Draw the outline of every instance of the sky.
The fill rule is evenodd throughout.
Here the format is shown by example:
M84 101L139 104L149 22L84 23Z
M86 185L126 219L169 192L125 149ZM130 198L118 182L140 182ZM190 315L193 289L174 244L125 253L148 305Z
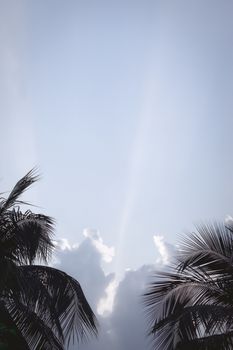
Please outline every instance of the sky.
M165 242L174 247L181 233L191 230L199 221L222 220L233 213L233 168L232 155L233 101L232 97L233 85L233 3L229 0L123 0L76 1L48 0L33 1L25 0L0 0L0 105L1 119L0 158L2 166L0 177L1 192L10 190L17 180L36 165L43 178L25 195L26 199L40 207L35 209L56 218L56 238L67 244L62 253L69 259L69 253L79 256L78 247L87 244L86 250L96 249L96 264L100 272L98 300L91 299L94 307L102 303L107 287L111 296L115 293L112 310L104 320L105 330L115 326L115 337L128 344L118 317L125 296L129 291L135 279L145 281L152 265L168 263L168 256L161 260L159 250ZM129 349L128 345L120 344L118 349ZM70 269L63 258L60 265ZM85 290L91 285L84 279ZM78 279L77 271L70 270Z

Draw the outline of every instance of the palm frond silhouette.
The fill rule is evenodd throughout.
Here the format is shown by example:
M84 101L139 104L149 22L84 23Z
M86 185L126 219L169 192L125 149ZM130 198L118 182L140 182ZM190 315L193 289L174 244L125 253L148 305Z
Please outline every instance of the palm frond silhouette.
M149 326L149 332L152 336L154 341L154 349L161 350L207 350L232 349L233 345L233 232L232 227L226 227L222 224L215 224L197 226L197 231L186 236L180 246L180 251L177 258L177 262L171 266L168 272L163 272L156 275L155 280L149 287L144 296L145 308L148 318Z
M47 265L54 249L54 245L52 240L54 228L54 221L51 217L40 214L36 214L29 210L22 212L19 205L28 204L20 200L20 196L34 183L39 179L36 170L31 170L17 183L7 198L0 198L0 348L26 350L52 349L63 350L65 345L69 344L71 339L80 341L92 334L97 335L97 320L85 297L79 282L64 272ZM37 265L44 262L45 266Z

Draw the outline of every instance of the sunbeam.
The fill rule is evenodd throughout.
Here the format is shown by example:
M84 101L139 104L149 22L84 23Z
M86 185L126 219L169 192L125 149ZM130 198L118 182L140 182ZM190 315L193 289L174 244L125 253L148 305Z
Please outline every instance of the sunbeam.
M137 128L131 150L129 162L129 170L127 182L128 184L123 207L121 220L120 222L118 234L116 261L115 270L118 277L121 272L121 262L124 246L124 241L127 233L134 209L136 198L141 188L143 180L143 169L149 142L149 132L153 118L156 117L155 108L158 110L156 105L159 100L158 97L158 90L155 77L151 68L150 70L150 74L147 74L142 93L142 105Z

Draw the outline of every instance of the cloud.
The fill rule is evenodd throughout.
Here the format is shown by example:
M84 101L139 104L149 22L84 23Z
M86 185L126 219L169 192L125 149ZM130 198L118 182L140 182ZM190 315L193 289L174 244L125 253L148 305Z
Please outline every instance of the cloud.
M108 248L110 253L112 252L111 249L106 246L101 250L101 244L96 244L102 242L97 231L94 233L93 229L91 236L90 231L84 230L84 235L85 239L79 244L71 244L67 239L61 239L56 242L56 251L55 258L52 264L65 271L77 279L80 283L93 309L97 312L98 303L101 298L107 298L106 289L114 277L114 273L107 274L106 275L102 267L102 261L106 261L107 254Z
M107 315L112 312L114 303L115 296L116 294L117 288L119 284L116 279L112 280L106 289L106 297L101 299L100 300L98 306L97 311L99 314L104 316Z
M103 243L103 241L101 237L100 236L99 231L93 229L87 228L85 228L83 233L85 237L89 237L94 245L101 255L104 261L107 262L111 262L113 257L115 256L115 251L114 247L109 247Z
M80 350L117 350L124 350L135 349L133 350L149 349L149 340L145 333L147 332L141 296L144 292L149 279L153 273L155 267L164 268L166 263L170 260L170 254L174 251L174 247L166 242L162 236L153 236L155 246L162 258L153 265L145 265L136 270L127 269L121 280L117 280L115 273L106 274L104 270L104 263L109 262L113 259L115 253L113 247L108 247L103 241L98 231L91 229L86 229L83 231L84 239L80 244L72 244L66 239L61 239L56 242L57 251L55 259L53 263L74 277L79 281L90 304L97 315L100 325L100 331L98 339L92 339L87 343L77 345ZM78 349L76 344L70 346L70 350Z
M154 243L157 250L160 256L157 260L157 263L162 263L163 265L167 265L172 259L174 255L176 248L172 245L171 244L166 242L164 237L161 235L154 235L153 238Z
M57 251L61 251L66 250L66 249L71 250L79 246L77 244L73 245L71 245L69 241L67 239L63 238L60 239L55 241L54 240L54 244L57 249Z
M146 284L155 267L147 265L135 270L128 270L116 288L112 311L107 314L107 316L99 316L100 327L100 334L98 340L92 340L86 344L81 344L79 347L80 350L106 350L110 349L115 350L127 350L132 349L136 350L149 349L149 340L146 334L147 330L145 320L143 308L141 301L141 297L145 289ZM74 350L75 346L71 349Z
M148 341L146 334L146 328L145 319L143 311L143 307L141 301L141 297L145 289L149 277L152 272L153 268L152 266L142 266L140 269L127 271L123 279L120 283L117 290L114 303L113 311L109 318L110 318L111 332L111 339L114 340L114 348L124 350L132 349L136 350L143 349L147 349Z

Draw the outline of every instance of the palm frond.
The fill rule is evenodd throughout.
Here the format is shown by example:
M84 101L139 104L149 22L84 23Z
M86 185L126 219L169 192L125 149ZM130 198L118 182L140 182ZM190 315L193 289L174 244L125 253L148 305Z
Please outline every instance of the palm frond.
M0 239L3 250L9 254L11 254L12 259L21 264L29 264L34 263L35 259L47 262L51 255L54 247L51 237L53 233L54 220L51 217L40 214L35 214L28 210L24 214L18 209L12 209L11 211L7 211L4 216L4 222L1 226L0 233Z
M41 320L36 313L31 311L28 307L22 304L18 301L14 299L5 299L5 305L7 310L10 316L14 322L19 331L22 335L26 341L30 350L35 350L39 349L50 350L52 349L57 350L64 350L62 344L54 334L52 330Z
M44 280L45 279L38 278L37 272L36 274L34 270L32 272L29 266L18 267L19 274L23 276L23 284L20 289L13 289L13 294L12 292L11 297L19 301L30 309L30 311L35 312L40 319L45 322L59 339L60 341L64 342L63 330L62 330L57 309L55 303L57 302L53 298L51 294L48 290L48 287Z
M0 303L0 349L9 349L26 350L30 350L30 349L27 343L15 324L14 320L11 318L2 300Z
M0 250L0 297L1 299L1 295L7 295L13 291L17 291L23 288L24 279L22 275L18 269L18 267L12 259L7 257L1 256L1 248Z
M197 282L181 279L169 275L170 280L166 281L158 281L144 297L145 306L148 320L149 332L153 336L154 342L154 347L159 350L178 349L178 345L186 341L190 341L194 339L198 339L206 334L213 334L217 331L225 331L229 325L233 324L233 307L222 304L222 291L219 292L217 286L211 283Z
M25 346L18 349L31 350L46 349L63 350L65 345L69 345L71 339L80 341L92 334L97 335L97 321L87 301L80 285L74 278L59 270L45 266L33 265L38 261L48 262L54 247L52 240L54 221L51 217L40 214L35 214L30 211L22 212L19 206L28 202L21 201L20 197L28 187L38 180L38 176L34 168L17 183L7 198L0 198L0 339L1 337L1 306L5 313L7 322L13 325L18 337L22 338L22 342ZM5 337L7 333L2 322Z
M37 277L45 287L53 300L55 310L57 312L65 340L68 345L71 339L79 341L88 337L89 334L97 335L97 322L95 316L88 303L80 285L74 278L59 270L45 266L32 265L30 266L21 267L22 271L28 274L35 274Z
M175 348L179 342L187 337L192 338L197 337L200 332L197 322L198 324L200 318L197 313L197 309L191 309L191 306L204 305L214 301L219 304L218 296L220 299L219 290L215 284L216 283L197 280L191 276L185 276L184 274L174 273L164 273L166 272L160 274L160 280L155 282L148 288L148 292L144 294L144 301L146 314L148 323L149 333L153 335L156 340L156 346L160 349L166 349ZM184 323L184 317L187 317Z
M201 271L207 274L207 276L213 272L215 276L218 274L222 275L228 273L233 274L233 268L232 260L233 252L233 238L228 228L221 224L213 223L215 224L203 225L197 227L197 232L189 234L188 236L183 239L179 256L180 263L178 267L180 271L184 270L188 267L192 267Z
M226 332L209 335L205 335L205 336L200 338L194 339L191 341L185 341L178 346L177 350L185 350L189 349L190 350L217 350L221 349L228 350L232 350L233 344L233 332L232 330L230 331L226 331Z
M17 199L24 193L26 189L39 179L36 168L31 169L26 175L17 182L13 189L10 193L7 199L2 199L0 203L0 214L4 211L11 208L12 206L17 205Z
M148 321L149 332L153 335L154 343L154 348L161 350L180 349L224 349L231 349L232 335L231 333L233 322L233 241L232 230L222 224L213 223L215 224L202 225L197 228L197 232L189 234L180 245L180 251L177 260L177 265L171 266L171 272L157 274L156 281L149 286L147 292L144 296L145 309ZM219 347L210 347L215 345L211 340L215 339ZM226 334L226 343L223 339ZM223 347L218 344L226 344Z

